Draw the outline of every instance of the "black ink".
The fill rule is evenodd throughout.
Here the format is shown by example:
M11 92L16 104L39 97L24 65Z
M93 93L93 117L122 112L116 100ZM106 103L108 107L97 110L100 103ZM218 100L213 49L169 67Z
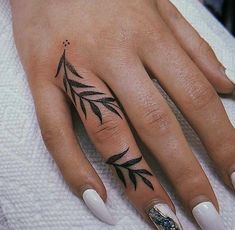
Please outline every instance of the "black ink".
M142 160L142 156L128 161L120 164L116 162L121 159L124 155L126 155L129 150L129 147L128 149L121 153L115 155L109 158L106 162L107 164L112 165L115 169L118 176L126 188L127 186L126 180L123 173L121 169L124 169L128 171L128 174L131 181L134 186L135 190L137 189L137 177L141 178L144 183L150 188L153 190L154 190L154 188L152 184L146 177L147 176L154 176L148 170L144 169L132 169L131 166L133 166L137 164Z
M56 73L55 78L57 78L62 68L63 70L63 83L66 93L70 93L73 102L76 107L77 105L77 98L79 98L79 101L81 109L86 119L87 117L87 110L85 104L88 103L91 109L94 114L99 120L101 124L103 123L103 119L101 111L99 105L102 105L107 109L121 118L123 118L122 117L119 111L121 110L119 106L116 103L116 102L115 98L111 97L107 97L104 93L100 92L94 91L95 87L90 85L82 84L84 83L79 82L79 79L83 79L83 77L78 73L76 69L66 58L66 51L64 48L64 51L60 59L59 64L58 64ZM63 43L64 47L65 47L71 43L67 40ZM68 73L72 74L76 80L70 79L68 75ZM103 97L96 99L92 98L95 96L103 96ZM88 90L86 91L79 92L79 89Z
M70 45L70 42L67 40L66 39L63 43L65 49L68 45Z

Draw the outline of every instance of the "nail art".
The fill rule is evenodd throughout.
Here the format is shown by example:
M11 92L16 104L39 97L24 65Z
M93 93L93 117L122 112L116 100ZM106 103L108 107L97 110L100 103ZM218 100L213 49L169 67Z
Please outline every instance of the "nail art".
M231 175L231 180L234 188L235 190L235 173L234 171Z
M182 230L182 228L178 219L175 214L167 204L155 204L154 206L149 209L148 214L149 217L158 230Z
M88 189L84 191L82 196L85 203L89 209L97 218L106 223L111 225L115 225L115 221L108 210L104 202L97 192L93 189Z
M222 219L214 206L211 202L202 202L195 206L192 211L194 217L198 224L201 228L203 230L223 230L225 229L223 224Z

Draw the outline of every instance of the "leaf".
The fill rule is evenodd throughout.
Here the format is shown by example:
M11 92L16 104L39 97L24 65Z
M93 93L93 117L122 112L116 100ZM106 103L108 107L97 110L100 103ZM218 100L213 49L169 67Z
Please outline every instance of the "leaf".
M121 170L117 167L115 167L116 172L119 178L123 183L125 187L127 187L126 183L125 178Z
M71 95L74 103L76 107L76 99L75 94L71 86L70 87Z
M84 78L83 77L79 75L74 66L71 64L66 60L65 59L65 64L68 69L69 69L71 73L80 78Z
M89 101L91 108L94 113L99 119L102 125L102 115L98 106L94 103L90 101Z
M83 101L80 97L80 105L83 112L85 116L86 119L87 117L87 115L85 106Z
M144 183L153 190L154 190L154 188L152 184L147 178L143 177L141 177Z
M122 117L118 111L114 108L108 104L103 104L104 106L112 112L119 116L121 119Z
M152 176L154 175L147 170L145 169L138 169L134 171L139 174L143 174L151 176Z
M142 155L141 157L133 159L122 164L120 166L127 168L132 166L138 163L142 160Z
M134 173L131 169L127 170L129 171L129 177L133 184L135 188L136 191L137 185L136 177Z
M67 94L67 82L65 77L64 75L63 81L64 87Z
M71 80L69 79L68 81L70 82L68 83L74 87L81 88L94 88L94 86L91 86L83 84L77 81Z
M116 101L115 98L111 97L104 97L106 98L102 98L96 101L98 101L103 103L107 103L107 104L111 102L115 102Z
M110 103L108 104L119 109L120 110L121 110L120 106L114 103Z
M99 95L104 95L104 93L92 91L85 91L79 94L80 97L88 96Z
M109 158L106 162L108 164L113 164L114 163L123 157L129 150L129 148L127 148L124 152L117 154Z
M65 57L65 49L60 59L59 64L58 64L56 73L55 78L58 76L62 65L64 63Z

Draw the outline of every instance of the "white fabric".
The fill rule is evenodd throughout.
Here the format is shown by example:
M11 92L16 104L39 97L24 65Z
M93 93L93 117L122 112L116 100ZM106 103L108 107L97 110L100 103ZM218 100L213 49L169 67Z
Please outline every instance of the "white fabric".
M110 227L94 218L82 202L71 194L58 171L56 166L44 146L37 123L32 99L23 70L18 58L14 44L12 33L10 8L8 0L0 0L0 106L0 213L0 223L4 224L0 229L23 230L87 230L92 229L99 230L110 229L143 230L149 228L127 201L123 192L109 169L94 150L80 126L78 129L81 137L82 145L86 151L88 157L102 178L107 188L108 194L108 207L118 221L117 227ZM227 68L234 69L235 59L235 41L210 14L195 0L172 0L191 23L212 46ZM217 176L213 167L198 139L176 109L174 109L180 121L196 155L203 166L210 180L219 200L221 207L221 213L228 230L235 229L235 202L233 193L227 189ZM180 203L173 194L172 188L166 181L161 172L156 170L161 180L169 192L177 207L179 216L185 229L190 230L199 229L190 218L184 212ZM235 124L235 97L222 99L233 124Z

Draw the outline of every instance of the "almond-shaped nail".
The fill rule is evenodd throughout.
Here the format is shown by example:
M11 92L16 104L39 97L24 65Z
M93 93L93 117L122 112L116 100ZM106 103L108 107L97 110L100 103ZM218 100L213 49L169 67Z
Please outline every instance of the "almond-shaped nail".
M147 213L150 219L154 225L159 230L183 230L179 221L176 215L175 214L167 204L161 203L157 203L148 209Z
M231 175L231 180L234 188L235 190L235 173L234 171Z
M227 76L230 80L231 81L235 84L235 70L227 69L226 68L225 72Z
M225 228L223 224L222 219L217 211L215 207L211 202L207 201L208 202L203 202L198 204L193 208L192 212L195 219L202 230L225 230Z
M111 225L115 225L116 222L115 221L108 210L104 202L97 192L93 189L88 189L83 192L82 197L85 203L89 209L97 218L106 223Z

